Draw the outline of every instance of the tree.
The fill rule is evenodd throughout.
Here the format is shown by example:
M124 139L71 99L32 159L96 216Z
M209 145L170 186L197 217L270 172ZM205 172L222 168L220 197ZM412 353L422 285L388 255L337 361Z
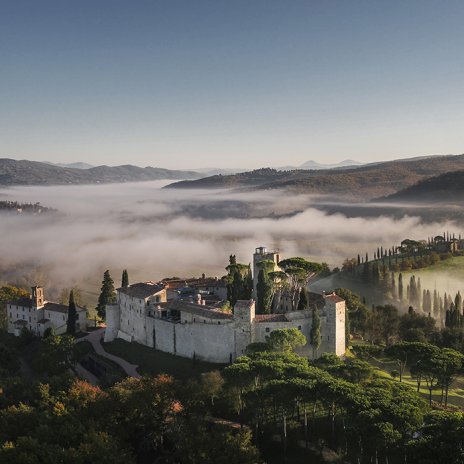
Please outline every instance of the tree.
M300 296L297 310L304 310L308 308L309 304L309 299L307 289L304 287L302 287L300 292Z
M266 269L262 268L258 273L257 292L257 313L260 314L270 313L272 308L271 309L272 301L272 284L269 277L268 273Z
M403 280L402 273L400 273L398 279L398 298L400 302L402 302L404 297L403 292Z
M307 341L303 333L299 330L295 328L289 329L277 329L272 331L268 337L266 337L267 342L272 350L282 352L288 352L305 345Z
M287 284L288 290L292 304L292 309L293 311L297 310L301 287L307 287L310 279L322 271L323 268L321 264L307 261L306 259L299 257L292 257L279 262L279 266L287 276Z
M318 347L319 349L321 342L321 323L319 314L317 309L313 308L312 313L312 323L310 331L310 343L313 349L313 358L315 359L317 356Z
M50 375L59 375L64 373L74 366L76 358L76 348L73 338L67 335L61 336L52 334L48 337L41 340L41 345L40 356L35 366L38 371Z
M67 326L66 333L70 335L75 335L76 331L77 314L76 305L74 299L74 293L72 289L69 295L68 315L67 320Z
M125 288L129 286L129 280L128 273L127 269L124 269L122 273L121 287Z
M337 295L344 299L347 311L347 320L349 320L348 327L354 333L358 333L364 335L366 331L369 312L365 304L361 300L359 296L348 289L344 288L338 288L334 290Z
M114 283L110 275L109 270L105 270L102 283L101 292L98 300L97 311L98 315L103 319L105 319L106 305L113 304L116 302Z
M389 345L391 337L397 334L399 321L398 309L394 306L390 305L386 305L382 306L377 306L374 311L372 317L376 318L379 326L380 335L382 336L385 344Z
M226 268L228 275L226 276L227 288L227 298L233 308L238 300L246 300L252 298L253 284L250 265L239 264L236 260L235 255L230 255L229 264Z
M211 405L214 406L214 400L219 394L222 389L224 384L224 380L219 371L215 370L209 372L203 373L201 377L201 384L202 392L209 397L211 401Z

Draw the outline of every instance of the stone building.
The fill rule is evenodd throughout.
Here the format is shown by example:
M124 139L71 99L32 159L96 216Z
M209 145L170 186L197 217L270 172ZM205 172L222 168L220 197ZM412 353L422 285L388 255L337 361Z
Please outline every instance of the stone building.
M7 302L6 306L8 322L8 332L13 334L19 336L23 328L27 329L37 336L42 336L48 328L52 328L56 334L61 334L65 333L67 328L68 306L56 303L46 301L44 295L44 288L37 286L32 287L31 295L16 301ZM77 312L76 331L86 328L87 321L86 316L86 311L84 308L76 307Z
M312 322L312 310L288 312L281 314L255 315L255 300L241 300L236 303L233 312L222 311L216 306L206 305L201 296L196 300L167 299L166 285L162 283L145 282L136 284L117 290L117 304L106 307L107 327L105 334L105 343L118 338L152 347L161 351L188 358L197 359L219 363L228 363L243 355L247 346L254 342L264 342L273 329L294 328L301 330L308 340ZM333 352L340 356L345 354L345 301L335 294L320 295L316 306L321 319L321 343L318 353ZM301 354L312 356L312 347L308 344L300 350Z

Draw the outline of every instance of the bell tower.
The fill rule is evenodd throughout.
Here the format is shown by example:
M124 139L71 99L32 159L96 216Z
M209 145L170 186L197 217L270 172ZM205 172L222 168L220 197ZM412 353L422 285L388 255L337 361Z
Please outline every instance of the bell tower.
M38 308L40 308L44 306L44 292L43 287L35 286L33 287L32 288L32 303L33 307Z

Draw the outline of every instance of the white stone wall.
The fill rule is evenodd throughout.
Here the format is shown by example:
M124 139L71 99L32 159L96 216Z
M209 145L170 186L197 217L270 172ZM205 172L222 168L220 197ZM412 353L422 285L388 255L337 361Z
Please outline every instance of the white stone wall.
M17 306L12 304L7 304L8 332L13 334L15 333L14 326L14 322L18 320L25 320L27 323L27 328L34 333L37 333L37 321L42 318L43 311L39 309L31 308L26 308L21 306Z
M120 329L120 308L119 303L115 305L107 305L105 309L106 309L106 322L107 328L106 326L105 332L104 341L107 342L113 341L117 336L118 332Z
M139 300L120 293L118 307L107 307L107 333L104 341L109 341L117 337L143 344L165 352L189 358L195 358L212 362L226 363L243 355L248 344L255 342L264 342L269 334L275 329L294 328L302 331L308 341L312 323L312 312L308 310L285 313L288 321L284 322L255 322L254 301L241 301L237 303L233 320L208 318L203 315L197 315L187 311L180 311L180 321L176 322L148 315L147 300ZM321 326L321 344L318 350L318 356L325 352L334 352L338 355L343 355L345 351L345 311L344 302L336 303L327 298L325 309L320 312ZM299 352L303 355L311 357L313 353L312 346L308 343Z

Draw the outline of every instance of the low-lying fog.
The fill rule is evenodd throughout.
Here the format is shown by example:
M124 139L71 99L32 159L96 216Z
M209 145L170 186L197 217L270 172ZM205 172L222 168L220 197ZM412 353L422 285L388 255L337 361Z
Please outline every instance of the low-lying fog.
M279 191L248 193L232 193L224 191L195 191L160 189L168 182L147 182L143 183L90 186L21 187L0 190L1 199L36 203L57 209L63 214L38 216L0 215L0 280L21 283L41 283L56 292L61 288L76 286L90 290L95 295L101 281L102 272L109 267L117 285L123 268L127 268L131 280L155 280L167 276L224 275L229 254L235 253L239 261L250 262L254 248L261 245L280 249L283 256L302 255L314 260L327 262L331 267L340 266L344 259L375 250L379 246L389 247L405 238L421 239L440 233L445 229L457 231L459 227L452 222L425 222L418 216L389 217L347 216L332 211L328 213L320 209L321 197L300 195L288 196Z

